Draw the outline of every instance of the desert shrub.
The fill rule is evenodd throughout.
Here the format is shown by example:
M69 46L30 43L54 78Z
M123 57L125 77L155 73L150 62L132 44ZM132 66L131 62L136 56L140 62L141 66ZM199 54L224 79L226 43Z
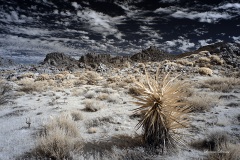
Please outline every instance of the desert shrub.
M160 81L157 73L155 77L151 77L145 70L146 75L142 78L143 82L135 82L141 96L133 96L139 101L134 102L141 107L135 109L135 112L140 112L142 116L140 121L137 126L142 127L143 131L143 139L148 148L152 150L161 149L162 153L165 150L172 151L176 147L177 143L182 140L177 136L181 133L177 133L176 129L183 128L187 127L188 118L186 113L189 113L189 108L183 100L185 96L183 89L186 85L185 83L176 80L177 77L170 79L168 74Z
M54 118L48 123L43 126L43 128L39 134L37 138L37 145L33 152L37 157L41 157L55 159L59 160L63 159L67 159L71 158L71 153L75 151L77 151L82 147L81 144L81 139L76 125L71 116L63 114L59 116Z
M72 111L71 114L73 120L76 121L83 120L83 116L82 112L78 111Z
M120 95L117 93L112 93L114 94L110 94L108 97L107 101L110 102L115 103L119 102L120 98Z
M50 78L51 77L47 74L41 74L38 76L37 77L35 80L36 81L40 81L49 80Z
M5 82L0 80L0 105L7 103L11 98L12 96L10 94L11 90L12 90L10 85L9 84Z
M88 129L88 133L92 134L97 132L97 128L93 127L91 127Z
M209 58L205 57L200 57L198 60L199 63L210 63L211 61Z
M101 109L102 107L103 109L103 104L99 101L95 100L87 99L84 101L85 106L85 110L93 112L95 112Z
M195 148L201 150L215 151L219 151L225 148L227 148L228 138L227 134L224 132L212 132L214 133L210 133L206 138L202 140L198 140L194 142L190 142L192 143L190 145Z
M186 59L178 59L180 60L176 60L176 63L186 66L193 66L193 63L189 61ZM171 64L171 65L175 66L172 61Z
M128 92L130 95L139 96L140 95L139 90L137 87L133 87L133 86L129 88Z
M207 156L206 160L239 160L240 158L240 146L238 145L230 145L230 146L226 148L222 148L224 149L217 152L211 153L213 152L209 152Z
M109 94L105 93L99 93L97 97L96 98L100 100L107 100L109 96Z
M95 85L99 83L99 81L103 79L100 75L99 73L92 71L86 71L86 73L81 77L79 78L84 80L88 82L86 83L90 85Z
M85 97L86 98L91 99L95 97L96 96L96 92L92 90L87 91L84 95Z
M229 92L235 88L239 87L240 83L240 80L238 78L228 77L213 77L215 78L211 78L206 80L202 83L202 87L209 88L214 91Z
M72 96L81 96L87 91L85 89L81 88L74 88L70 91L72 92Z
M212 55L211 57L210 55L211 63L215 64L220 65L224 64L224 60L221 60L219 56L215 55Z
M190 106L191 106L191 110L194 112L203 112L210 111L210 109L216 105L219 101L218 97L214 96L210 96L206 94L195 94L191 96L192 97L187 98L187 101Z
M36 81L35 83L33 79L26 78L21 80L18 83L20 86L18 90L26 93L41 92L45 91L47 89L48 85L49 84L45 81Z
M22 78L34 78L35 74L34 76L34 73L30 72L28 72L21 75Z
M209 68L206 67L202 67L198 69L198 72L203 75L207 75L211 76L213 73L213 71Z

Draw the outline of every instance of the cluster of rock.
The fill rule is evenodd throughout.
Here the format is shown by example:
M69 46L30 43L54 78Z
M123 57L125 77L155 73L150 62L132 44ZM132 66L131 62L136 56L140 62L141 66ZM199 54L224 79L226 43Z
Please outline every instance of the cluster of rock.
M207 51L212 55L217 55L221 58L228 64L234 67L235 68L240 68L240 44L238 43L230 43L220 42L218 43L217 43L209 45L202 47L195 51L191 52L185 53L181 55L182 57L187 55L196 54L202 51Z
M55 66L55 67L64 68L70 70L76 68L87 68L89 67L93 69L100 70L104 70L108 67L110 66L119 67L126 63L127 62L139 62L158 61L162 61L168 59L172 59L175 57L174 56L168 53L166 53L160 50L155 47L151 46L151 47L138 53L131 56L115 56L108 54L103 54L89 53L85 55L81 56L79 60L77 60L71 57L66 55L63 53L49 53L41 64Z

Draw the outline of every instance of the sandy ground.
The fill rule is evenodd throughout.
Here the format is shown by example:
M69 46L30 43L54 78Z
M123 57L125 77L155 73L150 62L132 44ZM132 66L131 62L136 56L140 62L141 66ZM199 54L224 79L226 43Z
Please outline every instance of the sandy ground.
M84 142L89 142L108 141L113 137L119 135L125 135L132 136L141 135L141 129L137 130L136 125L139 119L133 116L133 110L138 107L131 101L136 101L128 92L128 87L112 87L99 84L95 85L82 85L70 87L59 87L59 89L49 88L41 92L35 91L31 93L24 93L17 90L22 85L18 85L17 81L9 81L13 88L12 95L14 95L9 103L0 106L0 122L1 126L0 135L0 160L17 159L26 152L30 152L36 145L36 135L44 124L46 124L52 119L62 113L70 114L77 111L82 113L82 120L75 121L80 132L80 134ZM177 159L182 160L198 158L202 159L208 153L202 150L196 149L190 146L190 142L197 141L203 139L213 132L226 132L229 137L230 143L239 145L240 141L240 93L239 86L227 93L212 91L206 88L194 87L194 93L217 97L218 101L209 111L197 112L190 113L191 121L190 127L180 131L185 134L183 138L186 142L186 146L179 148L177 153L173 154L161 155L150 158L153 159ZM87 98L96 103L99 108L96 112L90 112L85 109L85 102ZM198 75L184 79L196 84L213 77ZM97 97L102 94L106 94L108 98L101 100ZM81 159L84 157L78 157L76 155L74 159ZM27 121L31 122L30 128L28 126ZM88 159L94 159L91 155ZM130 86L135 85L130 83ZM90 128L93 130L91 133Z

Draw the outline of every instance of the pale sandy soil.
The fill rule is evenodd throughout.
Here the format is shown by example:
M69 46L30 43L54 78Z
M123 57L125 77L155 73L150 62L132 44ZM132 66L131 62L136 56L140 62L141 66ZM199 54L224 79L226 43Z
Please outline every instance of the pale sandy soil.
M79 130L83 142L110 142L112 137L123 135L133 136L141 135L141 129L137 130L136 125L138 122L139 118L133 116L133 109L138 107L131 101L136 101L128 92L130 87L135 85L131 83L124 85L108 84L106 74L102 74L103 78L99 84L93 85L82 84L78 86L73 86L67 87L61 85L60 80L58 87L48 87L42 92L35 91L31 93L25 93L18 91L20 86L17 80L9 82L12 86L13 90L11 94L13 95L10 102L0 106L0 122L1 126L0 135L0 159L5 160L12 159L16 159L35 148L37 143L36 139L36 135L44 124L46 124L52 119L62 113L70 114L76 111L80 111L82 115L82 120L75 121ZM229 143L239 145L240 141L240 90L238 86L229 93L211 91L208 89L194 86L193 93L202 94L218 99L214 106L208 111L190 113L191 123L190 127L179 131L185 134L183 137L187 145L178 148L178 152L173 154L160 155L151 157L150 159L177 159L181 160L192 159L203 159L207 152L200 149L196 149L189 144L205 138L210 134L216 132L225 132L229 137ZM191 76L187 75L182 78L195 84L197 84L212 77L196 74ZM85 100L91 98L91 101L96 102L99 108L96 112L92 112L85 110ZM128 79L129 72L135 72L128 68L115 73ZM124 151L129 150L137 150L137 154L144 151L140 148L126 148ZM107 98L102 100L98 99L99 95L104 93L107 95ZM82 155L76 155L72 159L84 159ZM111 151L120 153L124 150L116 148ZM91 154L85 159L97 159ZM80 78L76 76L71 79L63 81L77 80ZM26 119L32 121L29 129ZM89 127L94 131L90 133ZM212 75L217 78L219 75ZM119 137L119 144L121 140ZM113 71L111 74L114 75Z

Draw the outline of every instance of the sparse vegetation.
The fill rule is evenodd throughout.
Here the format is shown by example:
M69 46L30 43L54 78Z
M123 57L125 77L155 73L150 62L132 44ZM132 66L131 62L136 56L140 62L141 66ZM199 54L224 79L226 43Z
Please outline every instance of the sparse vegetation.
M72 111L71 114L73 120L76 121L83 120L83 115L81 111Z
M202 68L199 68L198 72L203 75L205 75L212 76L213 72L210 68L204 67L200 67Z
M202 83L202 87L209 88L214 91L229 92L238 87L239 89L240 85L240 79L231 77L213 77L215 78L211 78L206 80Z
M176 80L177 77L170 79L168 74L164 77L162 81L159 81L158 72L154 78L149 75L145 69L145 75L143 78L144 82L135 82L141 96L133 96L139 101L134 102L141 107L135 109L135 112L140 112L142 116L141 120L138 124L138 127L142 127L143 131L143 139L150 149L154 150L159 148L163 151L165 150L172 151L176 146L177 142L182 141L175 135L180 134L174 131L179 128L183 128L187 127L187 117L186 115L189 111L189 107L182 101L185 96L183 89L186 85L182 82Z
M191 147L192 146L197 149L202 150L208 149L206 150L211 151L219 151L227 147L228 141L229 141L228 138L227 134L224 132L214 132L210 134L206 137L207 138L203 140L199 140L191 143Z
M217 103L218 105L219 100L217 96L210 96L206 94L195 94L191 96L192 97L187 98L187 101L191 107L192 112L203 112L210 111L210 109L214 107Z
M84 102L85 105L85 109L88 111L95 112L101 109L102 107L103 109L103 104L99 101L90 99L86 99Z
M75 123L70 115L63 115L63 114L58 117L56 117L49 122L49 123L44 125L42 130L39 135L37 139L37 145L35 149L32 154L36 154L37 157L49 158L58 160L63 159L67 159L71 158L71 153L75 151L78 151L82 146L81 140L77 127Z

